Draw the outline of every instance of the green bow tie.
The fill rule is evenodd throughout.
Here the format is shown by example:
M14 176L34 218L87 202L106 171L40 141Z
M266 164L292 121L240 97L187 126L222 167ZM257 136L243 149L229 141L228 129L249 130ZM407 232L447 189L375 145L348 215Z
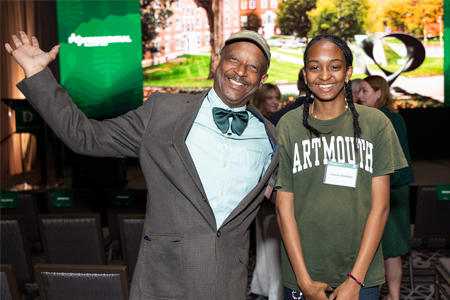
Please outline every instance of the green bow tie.
M229 118L232 117L233 119L231 123L231 131L236 134L240 136L242 134L246 127L249 119L248 114L246 111L235 112L216 107L213 107L213 115L214 121L217 126L224 134L228 131L229 127Z

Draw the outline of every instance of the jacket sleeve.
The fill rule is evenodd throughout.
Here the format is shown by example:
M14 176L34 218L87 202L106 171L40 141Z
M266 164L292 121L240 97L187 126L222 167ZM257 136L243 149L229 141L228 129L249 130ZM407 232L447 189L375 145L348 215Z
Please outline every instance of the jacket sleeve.
M110 157L137 157L141 143L152 113L154 97L150 97L141 107L117 118L100 121L89 119L79 110L67 93L65 89L58 84L50 70L46 69L18 83L17 86L60 139L71 149L75 152L84 155Z

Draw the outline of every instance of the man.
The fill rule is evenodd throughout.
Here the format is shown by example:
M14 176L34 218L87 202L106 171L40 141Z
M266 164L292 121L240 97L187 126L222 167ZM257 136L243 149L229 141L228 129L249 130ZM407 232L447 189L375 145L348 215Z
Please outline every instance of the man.
M282 109L270 116L269 121L276 126L281 117L289 111L294 109L300 106L304 103L305 99L306 91L307 88L305 82L303 72L303 67L299 72L298 76L297 87L299 92L299 96L295 101L295 102L288 105Z
M5 48L23 68L26 76L17 86L63 141L77 153L93 156L126 157L139 157L148 189L148 201L141 245L131 289L131 299L244 299L247 282L249 226L257 213L268 182L278 161L274 128L249 101L256 90L265 82L270 61L270 48L262 36L250 31L234 33L214 59L215 73L214 88L198 95L166 94L153 93L141 107L118 118L100 122L88 119L78 110L62 87L57 84L47 65L57 56L59 45L47 53L40 50L37 39L33 36L31 45L25 32L20 32L22 41L13 35L15 50L7 43Z

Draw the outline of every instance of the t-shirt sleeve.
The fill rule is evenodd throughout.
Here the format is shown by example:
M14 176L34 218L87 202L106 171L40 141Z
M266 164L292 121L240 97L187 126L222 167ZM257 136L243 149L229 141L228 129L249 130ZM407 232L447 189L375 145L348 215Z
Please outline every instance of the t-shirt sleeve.
M390 120L386 118L387 120L386 124L383 127L378 133L376 138L376 142L374 146L374 162L373 177L375 177L393 173L395 171L404 168L408 166L408 164L394 128Z
M289 152L290 146L289 131L288 127L285 122L280 122L277 127L278 146L280 150L280 156L278 172L276 176L275 190L289 192L293 193L293 184L292 159L290 151Z

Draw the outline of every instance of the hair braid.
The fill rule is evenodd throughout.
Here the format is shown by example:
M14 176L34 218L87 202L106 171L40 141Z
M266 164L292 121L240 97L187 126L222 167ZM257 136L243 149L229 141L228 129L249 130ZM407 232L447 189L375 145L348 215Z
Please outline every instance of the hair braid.
M352 83L350 80L349 82L345 84L345 90L347 97L347 104L351 111L353 115L353 119L354 139L354 146L355 152L358 152L357 141L360 139L361 129L359 125L358 116L359 116L354 104L352 92L352 86L351 88Z
M310 131L310 139L312 136L313 133L316 137L320 137L320 133L319 131L308 124L309 110L310 104L313 103L314 99L312 97L311 99L311 94L309 88L307 88L306 91L306 98L304 104L303 116L303 120L302 124Z

